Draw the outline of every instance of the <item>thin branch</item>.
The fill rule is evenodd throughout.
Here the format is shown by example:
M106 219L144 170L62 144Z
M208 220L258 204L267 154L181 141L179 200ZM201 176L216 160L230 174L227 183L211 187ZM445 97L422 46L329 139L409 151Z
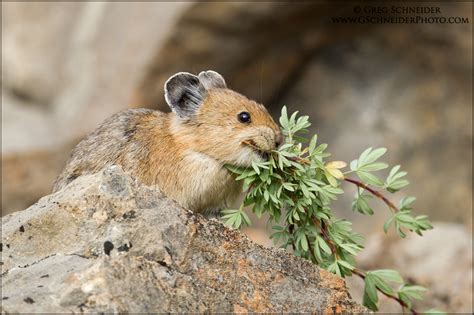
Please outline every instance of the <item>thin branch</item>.
M291 235L293 235L294 228L294 224L289 224L288 226L288 230ZM296 246L294 241L293 239L291 243L293 251L297 250L296 249Z
M288 159L295 162L300 162L298 163L309 165L310 163L309 159L303 158L297 156L295 157L285 157Z
M319 226L319 223L316 219L312 222L320 227L322 234L323 238L329 246L333 255L337 258L338 257L337 252L337 250L333 240L329 237L329 232L323 220L321 220L321 224Z
M348 178L344 178L344 180L353 184L368 191L375 196L383 201L390 209L393 213L396 213L400 211L394 204L383 195L379 192L371 188L367 185L361 182L354 179Z
M337 251L336 246L333 241L329 236L329 232L323 220L319 220L315 217L311 216L311 220L314 225L318 227L321 231L322 235L321 235L325 241L329 246L333 255L335 255L336 258L337 256ZM304 207L305 212L308 214L308 210Z
M387 297L394 300L399 303L402 307L406 308L414 315L416 315L420 313L418 312L407 304L402 300L396 296L388 294L376 287L377 290ZM358 269L353 269L352 272L361 278L365 280L366 277L365 272L362 271Z

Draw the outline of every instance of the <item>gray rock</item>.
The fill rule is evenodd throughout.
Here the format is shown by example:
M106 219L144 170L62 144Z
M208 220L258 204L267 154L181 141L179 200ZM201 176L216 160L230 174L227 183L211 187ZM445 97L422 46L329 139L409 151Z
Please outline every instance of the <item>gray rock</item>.
M2 136L2 153L16 153L26 149L33 150L50 149L83 135L105 118L129 105L138 107L142 104L130 104L134 89L138 84L154 51L163 44L175 20L189 4L183 3L143 2L139 3L99 2L11 2L2 4L2 93L8 93L9 97L2 99L2 106L7 103L10 110L2 113L2 123L8 127Z
M64 86L65 60L67 60L68 40L71 36L72 30L85 4L79 2L73 3L39 3L14 2L2 5L3 12L2 17L2 48L3 74L2 83L4 88L11 91L21 99L30 100L32 107L46 107L50 106L58 90Z
M302 259L295 257L281 249L267 249L252 242L240 232L228 229L216 220L207 220L179 207L176 203L164 197L156 188L143 186L131 179L118 167L111 167L98 174L81 177L57 193L45 197L29 208L2 218L2 312L54 312L255 312L328 312L339 311L358 312L366 310L355 303L348 294L343 280Z

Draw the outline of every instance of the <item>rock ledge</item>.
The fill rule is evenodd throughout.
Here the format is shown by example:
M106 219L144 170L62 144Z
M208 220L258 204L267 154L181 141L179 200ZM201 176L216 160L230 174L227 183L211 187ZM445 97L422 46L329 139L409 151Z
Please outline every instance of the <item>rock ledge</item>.
M2 312L188 312L365 312L363 308L353 301L348 294L343 280L319 268L280 249L267 249L252 242L240 232L229 230L216 220L207 220L181 208L154 188L140 185L126 175L117 167L111 167L98 174L81 177L59 192L45 197L29 208L2 218Z

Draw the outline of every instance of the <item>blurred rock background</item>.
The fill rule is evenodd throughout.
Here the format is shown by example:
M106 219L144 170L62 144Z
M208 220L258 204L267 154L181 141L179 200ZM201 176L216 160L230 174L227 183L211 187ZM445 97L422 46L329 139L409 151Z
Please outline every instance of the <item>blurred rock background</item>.
M434 221L446 222L450 228L433 231L439 239L464 244L466 249L455 254L440 247L439 242L430 242L430 259L454 263L431 267L433 273L449 276L452 269L461 270L460 275L472 273L472 6L469 2L422 4L440 7L443 16L469 17L469 24L333 24L331 16L352 16L354 4L268 3L166 3L162 2L122 3L105 2L45 3L2 2L2 215L26 208L51 190L52 183L64 164L72 147L101 121L122 108L145 107L167 110L162 91L163 82L177 71L197 72L211 68L223 74L230 87L267 105L276 118L282 105L309 115L313 124L312 129L329 147L334 159L350 161L368 146L384 146L389 149L385 160L391 164L401 164L412 183L405 192L394 196L395 201L405 194L417 196L416 212L429 214ZM348 187L350 194L335 204L339 215L355 221L355 228L370 239L377 238L387 213L381 203L374 218L361 217L350 212L350 197L355 190ZM447 298L436 299L436 306L451 311L469 311L472 300L463 297L463 303L453 303L458 291L446 283ZM370 268L389 267L379 254L396 245L389 239L369 256ZM270 245L264 225L255 221L255 225L245 231L261 244ZM411 264L399 265L405 275L410 275L422 257ZM472 293L472 276L470 281L459 283L462 292ZM452 283L442 278L412 279L419 282ZM412 241L406 241L407 253L418 250ZM454 255L461 255L464 259L453 260Z

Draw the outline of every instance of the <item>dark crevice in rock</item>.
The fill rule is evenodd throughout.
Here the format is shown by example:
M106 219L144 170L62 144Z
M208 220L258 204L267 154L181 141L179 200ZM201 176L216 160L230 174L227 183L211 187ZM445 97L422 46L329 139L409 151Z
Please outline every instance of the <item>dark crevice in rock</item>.
M110 256L111 251L114 249L114 246L112 242L108 241L106 241L106 243L105 241L103 245L104 247L104 252L105 254Z
M56 254L52 254L50 255L49 255L38 260L33 262L34 263L27 264L20 266L17 267L19 268L26 268L37 264L43 261L44 260L48 259L48 258L56 256Z
M132 243L130 242L128 243L126 243L118 247L117 250L120 252L128 252L132 247Z

